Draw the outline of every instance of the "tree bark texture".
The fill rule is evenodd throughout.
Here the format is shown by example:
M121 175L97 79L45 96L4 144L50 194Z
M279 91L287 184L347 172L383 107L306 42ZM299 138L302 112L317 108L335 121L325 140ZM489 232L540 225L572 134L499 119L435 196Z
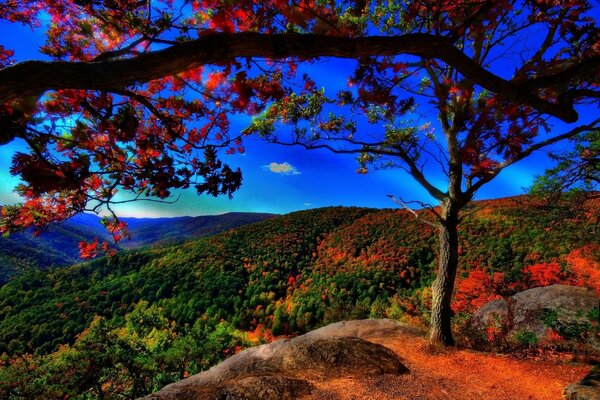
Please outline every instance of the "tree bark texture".
M454 340L452 336L451 327L452 312L451 303L458 264L458 210L451 209L444 209L445 219L439 226L439 245L440 247L438 265L438 272L432 288L432 303L431 320L430 339L431 343L445 345L449 346L454 344Z

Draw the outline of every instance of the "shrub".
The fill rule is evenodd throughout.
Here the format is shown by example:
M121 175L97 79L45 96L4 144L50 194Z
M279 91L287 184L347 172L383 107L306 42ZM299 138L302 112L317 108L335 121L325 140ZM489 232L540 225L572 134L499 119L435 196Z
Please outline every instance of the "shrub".
M519 330L513 333L513 338L519 346L527 348L533 348L537 347L538 341L538 336L533 332L525 330Z
M565 273L557 262L550 262L548 263L540 263L528 266L523 269L523 279L526 286L528 288L543 286L548 286L564 282L568 279Z
M469 271L466 277L458 280L456 292L453 304L453 310L456 312L473 312L488 302L493 300L503 298L500 294L502 286L505 286L504 278L504 274L498 272L490 275L484 270L480 268L475 268Z

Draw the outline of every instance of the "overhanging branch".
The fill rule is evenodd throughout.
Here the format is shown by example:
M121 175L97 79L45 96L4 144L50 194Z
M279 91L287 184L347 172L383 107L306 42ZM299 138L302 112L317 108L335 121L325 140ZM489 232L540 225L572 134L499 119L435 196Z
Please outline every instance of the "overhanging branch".
M553 86L559 78L562 83L564 78L572 79L579 74L589 75L600 68L600 57L593 57L580 63L586 68L571 67L568 71L537 79L530 85L526 82L512 83L485 69L455 47L447 39L429 34L411 34L389 37L378 36L349 38L310 34L281 34L271 35L256 33L211 33L194 40L174 45L163 50L142 54L132 58L97 62L37 61L25 61L0 70L0 103L32 96L38 97L48 90L71 89L96 90L114 90L172 75L203 65L229 62L237 58L256 57L283 59L291 57L308 58L328 57L355 58L374 56L391 56L405 54L438 59L454 67L470 80L508 100L533 107L543 113L549 114L568 122L576 121L578 116L572 105L550 102L537 96L534 92L546 85Z

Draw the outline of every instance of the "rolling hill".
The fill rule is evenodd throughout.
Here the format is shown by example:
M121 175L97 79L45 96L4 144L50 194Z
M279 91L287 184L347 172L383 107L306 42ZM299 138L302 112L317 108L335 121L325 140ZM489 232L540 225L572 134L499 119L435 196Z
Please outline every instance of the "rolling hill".
M68 266L80 261L78 243L82 241L90 242L95 238L102 240L108 240L107 232L100 223L100 218L92 214L79 214L60 224L54 224L36 238L30 231L0 238L0 284L4 283L14 276L27 270L38 269L46 269L52 266ZM168 218L123 218L122 220L128 223L132 237L131 240L123 240L119 247L128 249L150 245L172 243L215 234L236 227L261 221L274 216L273 214L257 213L228 213L223 215Z
M30 272L15 278L0 289L0 354L6 353L0 367L0 394L15 390L24 398L84 398L111 398L109 393L118 392L121 398L134 398L206 368L249 345L271 340L274 335L295 335L334 321L370 317L386 317L426 326L430 302L430 286L435 276L436 232L406 211L335 207L296 212L180 244L136 249L66 268ZM532 286L559 282L593 286L600 281L600 271L585 269L600 255L600 242L592 215L585 208L549 207L525 197L475 203L460 227L460 271L457 279L455 303L457 329L476 304Z

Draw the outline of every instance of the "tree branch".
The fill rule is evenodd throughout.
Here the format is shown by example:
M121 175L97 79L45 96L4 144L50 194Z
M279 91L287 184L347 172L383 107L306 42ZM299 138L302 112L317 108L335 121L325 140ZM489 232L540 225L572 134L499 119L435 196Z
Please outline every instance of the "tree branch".
M466 192L468 195L472 196L477 190L497 176L503 169L527 157L536 151L553 144L573 137L579 134L587 131L598 130L600 129L600 118L597 119L588 124L577 127L560 135L558 135L532 145L512 158L506 160L497 167L494 171L494 173L481 179L472 185Z
M420 217L418 213L411 208L404 202L398 199L392 195L387 195L392 201L409 211L409 212L413 214L416 219L433 227L437 229L438 227L437 225ZM438 220L442 221L442 219L440 215L432 208L430 208L430 210L438 219Z
M445 38L428 34L411 34L389 37L378 36L349 38L310 34L279 34L271 35L256 33L209 33L197 39L174 45L165 49L143 54L127 59L120 59L97 62L29 61L18 63L0 70L0 103L34 96L38 97L48 90L71 89L96 90L113 90L173 75L202 65L228 62L237 58L256 57L283 59L291 57L310 58L326 57L355 58L370 56L389 56L405 54L438 59L454 67L467 78L506 99L527 105L568 122L575 122L579 117L571 105L551 102L537 96L533 91L548 86L553 86L558 80L562 83L580 76L597 72L600 66L600 56L591 57L566 70L550 76L539 78L517 84L506 80L485 69L455 47Z
M540 76L536 78L531 78L517 85L519 87L525 90L530 90L540 88L545 88L563 84L576 78L597 77L600 64L600 55L595 55L581 61L566 68L561 71L552 74Z
M430 195L436 199L441 201L445 196L443 192L429 182L423 173L412 158L400 149L396 149L395 151L375 148L364 148L344 149L336 148L327 144L310 144L299 141L295 141L292 143L279 141L275 139L268 139L271 143L288 146L301 146L308 150L325 149L337 154L359 154L365 152L381 155L391 156L400 158L408 167L407 171L423 188L427 190Z
M141 37L131 43L123 48L102 53L95 57L93 60L95 62L103 61L117 58L118 57L130 54L136 54L132 52L134 48L145 41L150 39L145 37Z

